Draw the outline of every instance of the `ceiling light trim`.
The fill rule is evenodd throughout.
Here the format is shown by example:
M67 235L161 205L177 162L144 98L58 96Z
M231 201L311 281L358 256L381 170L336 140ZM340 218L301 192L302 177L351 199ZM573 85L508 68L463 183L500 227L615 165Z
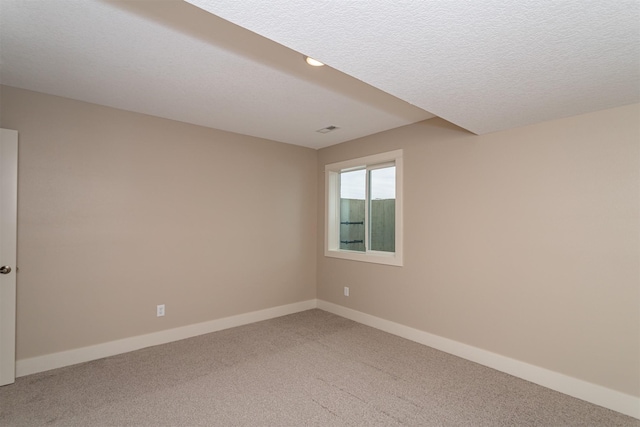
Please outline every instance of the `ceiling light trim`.
M325 64L315 59L308 56L305 59L306 63L312 66L316 67L320 67L325 65Z

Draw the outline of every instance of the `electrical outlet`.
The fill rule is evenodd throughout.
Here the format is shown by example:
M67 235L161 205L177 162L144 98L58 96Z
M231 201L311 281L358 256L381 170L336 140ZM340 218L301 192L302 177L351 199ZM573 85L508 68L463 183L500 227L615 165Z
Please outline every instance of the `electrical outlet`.
M161 317L165 315L165 305L163 304L159 305L157 305L157 317Z
M348 297L349 295L349 287L344 287L344 296Z

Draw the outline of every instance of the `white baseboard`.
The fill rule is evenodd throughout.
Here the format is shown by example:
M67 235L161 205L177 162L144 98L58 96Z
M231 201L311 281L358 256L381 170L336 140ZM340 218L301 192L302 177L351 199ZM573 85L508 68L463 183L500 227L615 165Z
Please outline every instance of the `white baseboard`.
M186 326L128 338L76 349L20 360L16 360L16 376L18 377L85 362L137 350L148 347L162 344L252 323L312 309L317 307L317 299L270 308Z
M640 419L640 398L623 393L543 368L432 334L325 301L319 299L316 304L318 308L363 324L463 358L548 388L609 409Z
M158 332L32 358L17 360L16 365L16 373L18 377L85 362L196 336L299 312L315 308L321 309L363 324L475 362L560 392L621 413L640 419L640 398L629 395L591 383L452 340L354 310L328 302L314 299L233 316Z

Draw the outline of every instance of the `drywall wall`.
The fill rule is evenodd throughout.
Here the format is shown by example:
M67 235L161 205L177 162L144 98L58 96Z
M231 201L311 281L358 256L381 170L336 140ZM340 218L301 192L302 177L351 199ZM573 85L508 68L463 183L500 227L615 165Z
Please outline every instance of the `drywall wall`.
M640 393L640 280L638 228L640 193L639 106L629 106L477 137L437 118L321 150L312 150L7 87L1 87L0 126L20 130L19 222L18 359L25 359L315 298L325 300L639 397ZM405 151L405 266L400 268L323 257L324 164L399 148ZM155 304L166 304L167 316L155 318ZM350 286L350 297L343 297L342 286Z
M19 130L19 176L17 338L17 359L23 359L73 349L315 298L316 152L312 150L4 86L1 92L1 127ZM156 318L156 304L166 304L166 316Z
M324 238L318 238L318 298L339 305L574 377L634 396L640 396L640 274L639 259L640 146L639 105L632 105L477 137L438 118L319 150L318 155L318 216L324 218L324 164L396 149L404 149L404 267L397 267L323 257ZM318 221L318 236L324 236L324 221ZM350 297L343 296L343 286L350 286Z

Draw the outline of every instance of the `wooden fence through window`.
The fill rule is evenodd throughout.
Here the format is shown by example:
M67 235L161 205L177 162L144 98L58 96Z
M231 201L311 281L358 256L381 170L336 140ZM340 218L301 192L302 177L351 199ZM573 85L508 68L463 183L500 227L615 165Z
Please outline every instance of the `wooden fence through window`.
M370 216L371 228L371 250L391 252L395 252L395 199L372 200ZM364 251L365 229L364 225L365 207L365 200L357 199L341 199L340 214L340 249L344 249L358 251Z

